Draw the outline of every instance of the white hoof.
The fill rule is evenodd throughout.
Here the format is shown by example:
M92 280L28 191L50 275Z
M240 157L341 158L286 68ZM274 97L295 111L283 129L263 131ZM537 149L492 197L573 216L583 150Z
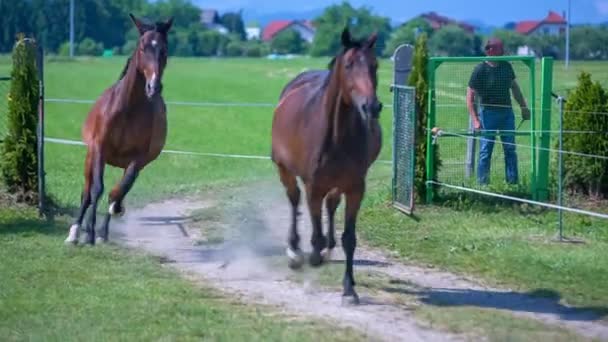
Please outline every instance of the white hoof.
M79 233L80 227L78 224L73 224L70 228L68 236L65 241L66 244L77 244L78 242Z
M326 249L328 248L321 250L321 255L324 261L328 261L332 259L333 249Z
M301 251L295 251L288 247L286 250L286 253L289 259L289 264L288 262L289 267L293 269L297 269L301 267L304 263L304 257Z
M122 211L117 211L117 207L116 202L112 202L109 206L109 214L115 217L118 216L118 217L122 217L126 211L123 205Z
M107 239L105 239L101 237L97 237L96 240L96 244L106 244L108 242Z

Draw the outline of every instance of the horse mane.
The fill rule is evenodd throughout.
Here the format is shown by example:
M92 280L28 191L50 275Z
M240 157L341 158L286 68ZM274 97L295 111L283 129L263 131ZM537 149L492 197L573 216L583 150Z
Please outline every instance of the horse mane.
M162 22L155 22L157 23L150 24L146 24L144 33L150 31L154 31L160 33L162 33L161 29L163 24ZM126 75L128 68L133 57L133 55L131 55L127 60L120 74L119 79L120 80Z

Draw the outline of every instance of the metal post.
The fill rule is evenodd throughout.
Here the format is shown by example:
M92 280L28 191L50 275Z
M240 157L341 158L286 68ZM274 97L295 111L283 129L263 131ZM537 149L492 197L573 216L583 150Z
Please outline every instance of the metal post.
M37 53L37 65L39 84L39 93L38 114L37 145L38 167L38 189L39 201L38 205L39 213L42 214L45 212L45 179L44 156L44 51L42 46L38 44Z
M567 70L569 66L570 54L570 35L571 15L571 0L568 0L568 8L566 22L567 20L566 31L566 44L565 51L566 49L565 56L565 66Z
M559 241L563 241L563 209L562 211L563 199L562 189L563 181L563 125L564 107L564 101L563 97L559 96L558 99L560 111L559 124L559 137L558 168L558 207L559 205L558 214L559 237Z
M70 58L74 58L74 0L70 0L70 5L69 9L70 21L69 35L70 43L69 54L70 52Z

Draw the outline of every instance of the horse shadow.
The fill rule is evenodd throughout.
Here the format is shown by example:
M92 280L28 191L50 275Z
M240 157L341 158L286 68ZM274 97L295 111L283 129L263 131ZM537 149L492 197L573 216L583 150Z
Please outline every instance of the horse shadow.
M442 307L474 307L537 314L549 314L559 316L560 320L569 321L589 322L601 320L608 315L608 307L572 307L560 303L561 296L559 292L549 289L538 289L525 293L510 291L497 291L466 289L434 288L413 288L399 287L400 281L391 281L391 286L383 288L384 291L395 294L412 295L418 298L421 302L431 306Z

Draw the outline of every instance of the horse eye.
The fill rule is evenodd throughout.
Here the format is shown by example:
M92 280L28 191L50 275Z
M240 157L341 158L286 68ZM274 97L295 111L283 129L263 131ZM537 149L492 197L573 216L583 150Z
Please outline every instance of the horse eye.
M351 60L347 62L345 66L346 69L351 69L354 64L355 63Z

